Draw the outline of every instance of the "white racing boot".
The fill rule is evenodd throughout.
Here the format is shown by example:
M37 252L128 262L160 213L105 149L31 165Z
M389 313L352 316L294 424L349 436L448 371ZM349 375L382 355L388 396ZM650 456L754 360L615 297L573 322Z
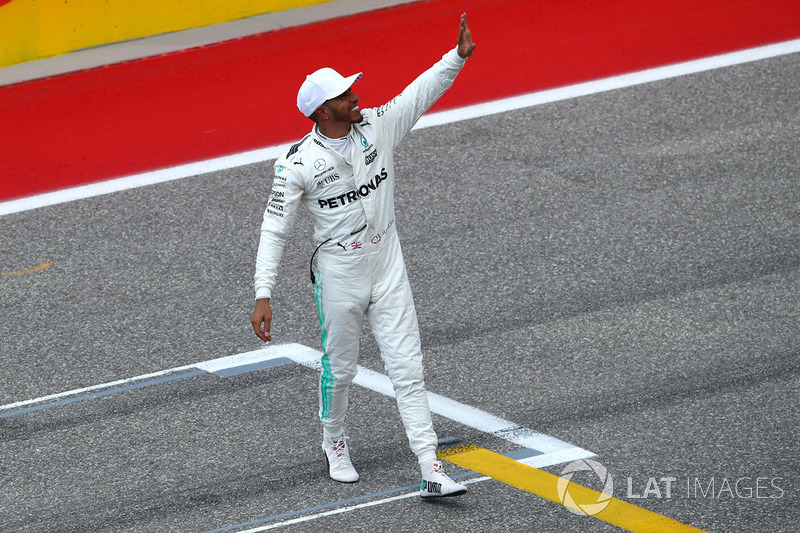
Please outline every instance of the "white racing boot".
M420 497L424 499L433 498L457 496L467 493L467 488L463 485L455 482L444 473L441 460L440 461L430 462L421 463L422 479L420 490Z
M337 481L345 483L353 483L359 481L359 475L353 466L350 459L349 452L346 442L347 437L343 436L333 439L325 435L322 446L328 465L330 477Z

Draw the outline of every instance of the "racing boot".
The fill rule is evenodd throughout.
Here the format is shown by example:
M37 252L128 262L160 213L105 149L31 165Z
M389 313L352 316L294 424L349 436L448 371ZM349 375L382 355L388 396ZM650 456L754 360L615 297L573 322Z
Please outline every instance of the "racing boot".
M444 473L441 460L432 462L425 462L420 464L422 475L422 480L420 490L420 497L424 499L457 496L465 494L467 490L466 486L455 482Z
M332 479L344 483L353 483L359 481L359 475L353 466L350 459L348 447L346 443L347 438L343 435L334 439L324 435L322 446L329 469L329 474Z

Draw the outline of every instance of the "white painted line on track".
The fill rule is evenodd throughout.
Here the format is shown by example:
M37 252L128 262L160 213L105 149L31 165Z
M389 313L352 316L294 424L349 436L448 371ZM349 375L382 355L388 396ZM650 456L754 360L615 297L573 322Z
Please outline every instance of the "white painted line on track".
M428 114L422 117L414 128L422 128L446 124L550 103L678 77L747 63L800 52L800 39L759 47L753 48L635 72L508 98L441 112Z
M215 373L240 366L244 366L276 359L285 358L291 358L292 355L298 354L302 354L307 350L311 349L299 344L276 344L261 349L223 357L195 364L190 366L212 373Z
M546 435L538 433L486 412L434 393L428 392L429 402L432 412L468 426L504 439L523 447L525 452L534 452L533 456L516 460L537 467L549 466L579 459L594 457L593 453ZM14 415L7 412L17 408L72 398L85 393L137 383L193 370L222 375L232 369L251 366L270 361L287 360L318 370L322 353L317 350L295 343L269 346L258 350L241 353L134 377L12 403L0 406L0 413L7 411L2 416ZM343 507L337 508L241 531L238 533L254 533L384 504L419 495L417 489L407 493ZM359 366L354 383L393 398L394 392L388 377L372 370ZM242 524L238 526L229 526L216 531L230 531L249 526ZM462 481L468 483L490 480L488 476ZM198 374L189 372L187 377ZM264 519L256 522L272 521Z
M156 372L95 385L8 404L0 406L0 411L5 411L27 406L63 399L87 393L126 385L195 369L199 369L211 373L231 368L283 357L280 353L282 348L275 346L276 350L270 352L270 357L265 358L262 350L228 356L200 363L183 366Z
M593 453L582 449L560 440L534 431L486 412L435 393L427 392L431 412L467 426L503 439L525 448L535 450L540 453L523 461L535 461L541 464L551 465L563 462L565 457L569 461L594 457ZM388 396L395 397L390 381L387 376L359 366L354 383Z
M800 39L748 49L602 79L459 108L423 116L413 129L419 129L446 124L613 90L756 61L800 52ZM14 200L0 202L0 216L165 182L275 159L280 156L288 145L280 145L265 148L100 182L31 196Z
M245 530L238 533L255 533L295 524L306 522L313 520L356 510L384 504L399 500L410 498L419 495L418 490L413 492L381 499L341 508L322 512L316 514L288 520L282 522Z
M82 394L129 384L140 381L157 378L171 374L194 369L194 364L182 367L178 367L171 369L105 383L72 390L8 404L0 406L0 411L4 411L41 403L68 398L73 396L77 396Z
M573 460L595 457L593 453L557 439L520 426L514 423L481 410L429 391L428 396L431 412L464 425L506 440L524 448L536 451L534 455L520 461L533 466L547 466ZM0 412L77 396L89 392L103 390L192 370L197 370L217 374L239 367L244 367L273 360L284 359L318 370L322 352L294 342L289 344L273 345L261 349L111 382L82 388L0 406ZM360 366L353 383L389 397L394 397L394 392L388 376Z
M236 533L256 533L282 527L310 521L329 516L384 504L399 500L411 498L419 495L419 490L414 490L413 492L354 505L317 513L272 524L240 531ZM459 481L466 485L493 479L483 475L482 477Z
M142 173L109 180L21 198L0 203L0 216L29 210L108 194L155 184L162 183L261 162L279 157L285 151L283 146L274 146L265 148L202 161Z

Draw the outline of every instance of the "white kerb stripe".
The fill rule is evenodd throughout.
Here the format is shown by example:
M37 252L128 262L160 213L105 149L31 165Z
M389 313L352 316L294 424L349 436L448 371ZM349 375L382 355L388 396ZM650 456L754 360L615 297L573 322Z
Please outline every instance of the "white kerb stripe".
M800 39L784 42L636 72L539 92L464 107L423 116L413 129L418 129L451 123L617 89L780 56L800 52ZM27 197L15 200L0 202L0 216L149 185L190 177L274 159L284 153L288 145L279 145L241 153L100 182Z
M555 464L559 461L549 462L561 457L576 458L585 458L594 456L594 454L558 439L542 434L486 412L434 393L429 392L428 396L431 412L481 431L501 438L525 448L532 449L542 453L530 459L539 463ZM271 345L262 349L233 355L153 373L18 402L0 406L0 411L77 395L84 393L184 371L192 368L214 373L229 369L280 358L286 358L308 367L319 369L322 353L313 349L296 343L281 345ZM359 366L357 375L354 380L355 384L389 397L395 397L392 385L388 377L372 370Z

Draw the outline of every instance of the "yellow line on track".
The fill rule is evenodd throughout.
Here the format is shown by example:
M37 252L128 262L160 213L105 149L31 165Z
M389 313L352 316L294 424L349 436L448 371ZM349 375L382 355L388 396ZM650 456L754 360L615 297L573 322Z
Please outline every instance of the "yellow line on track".
M31 269L21 271L11 272L0 273L0 276L5 276L18 275L30 273L45 269L51 266L51 263L44 263Z
M632 532L651 532L655 533L676 532L702 532L702 530L686 525L664 516L569 481L569 498L566 504L558 494L558 482L561 478L545 471L528 466L501 455L476 446L468 444L438 451L440 458L514 487L579 511L578 503L583 502L583 507L595 505L599 502L608 502L600 511L590 515L595 518Z

